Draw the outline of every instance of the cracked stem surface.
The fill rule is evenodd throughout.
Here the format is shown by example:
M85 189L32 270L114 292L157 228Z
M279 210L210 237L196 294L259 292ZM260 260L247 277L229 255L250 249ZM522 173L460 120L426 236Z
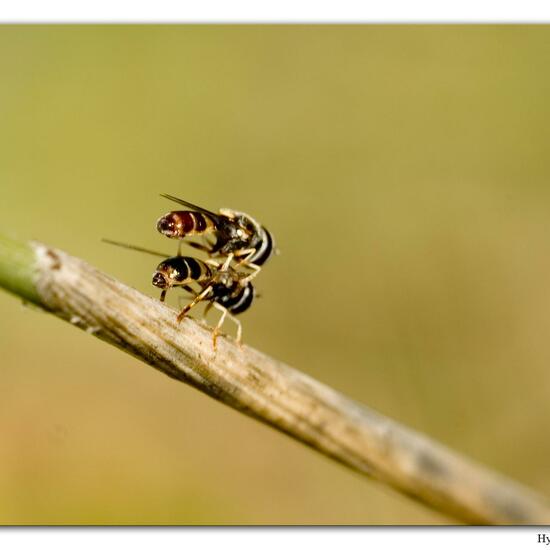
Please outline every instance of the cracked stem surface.
M550 524L550 505L546 499L519 484L465 458L434 441L350 399L312 378L250 347L239 347L229 338L219 338L216 350L212 348L212 331L188 317L178 324L175 312L159 302L132 289L77 258L39 243L21 244L2 236L0 240L0 286L105 341L116 346L174 379L187 383L223 403L275 428L348 467L390 486L424 504L461 522L477 524Z

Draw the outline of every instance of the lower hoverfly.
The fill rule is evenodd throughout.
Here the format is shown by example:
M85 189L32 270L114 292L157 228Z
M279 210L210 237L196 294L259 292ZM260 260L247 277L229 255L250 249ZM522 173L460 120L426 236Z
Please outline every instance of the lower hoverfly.
M228 316L237 326L237 343L241 345L242 335L242 324L235 316L247 310L252 304L255 294L255 290L247 275L240 273L230 266L230 257L222 264L213 260L202 261L192 257L184 256L167 257L165 254L129 244L103 239L107 243L165 258L157 267L152 278L152 285L162 290L160 300L164 301L169 289L179 287L190 293L193 297L192 301L181 310L177 317L177 323L181 321L192 308L202 301L208 302L204 315L213 307L219 310L222 314L213 332L213 345L215 349L218 335L225 320ZM197 291L191 287L191 283L196 283L200 287Z

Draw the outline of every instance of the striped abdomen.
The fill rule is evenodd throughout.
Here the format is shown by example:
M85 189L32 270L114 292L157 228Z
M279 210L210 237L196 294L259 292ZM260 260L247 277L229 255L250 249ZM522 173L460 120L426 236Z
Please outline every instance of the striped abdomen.
M236 315L248 309L253 301L255 293L252 283L248 283L236 293L229 292L225 285L215 285L213 289L213 300L226 308L231 314Z
M187 236L199 235L216 230L215 220L206 213L190 211L173 211L159 218L157 222L157 230L164 235L170 238L182 239Z
M193 282L199 283L209 281L212 277L212 271L206 263L191 257L181 256L177 256L166 259L159 264L153 278L153 285L162 288L168 288L174 286L188 285Z
M274 241L270 232L266 228L262 227L255 245L255 252L247 260L247 262L260 266L266 262L273 253L274 249Z

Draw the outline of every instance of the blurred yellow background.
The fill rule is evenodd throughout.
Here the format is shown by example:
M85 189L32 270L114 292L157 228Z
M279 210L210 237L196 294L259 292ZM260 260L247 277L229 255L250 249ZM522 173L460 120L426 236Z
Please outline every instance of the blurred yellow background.
M250 213L273 231L282 254L272 259L256 280L261 299L242 318L245 342L282 360L354 398L543 493L550 493L549 389L550 381L550 27L540 26L6 26L0 27L0 230L24 239L35 238L74 253L149 295L159 295L149 284L157 259L108 246L99 241L106 237L173 252L174 245L155 231L155 220L174 205L158 196L168 192L211 209L229 207ZM0 292L1 397L0 404L0 524L388 524L447 523L447 519L167 377L57 319L22 306L13 296Z

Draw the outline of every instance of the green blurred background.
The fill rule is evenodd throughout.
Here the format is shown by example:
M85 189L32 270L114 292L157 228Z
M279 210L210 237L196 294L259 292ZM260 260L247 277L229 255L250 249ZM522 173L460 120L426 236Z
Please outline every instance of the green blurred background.
M171 193L213 209L227 206L253 214L275 234L282 254L272 259L256 281L262 297L242 318L245 342L285 361L350 396L542 492L550 493L549 389L550 329L550 28L543 26L197 26L0 26L0 230L24 239L36 238L80 256L144 292L159 295L149 284L156 259L101 244L103 236L172 252L174 245L155 232L155 220L172 206L158 194ZM441 524L449 520L178 383L61 321L25 307L14 297L1 292L0 523L233 524Z

